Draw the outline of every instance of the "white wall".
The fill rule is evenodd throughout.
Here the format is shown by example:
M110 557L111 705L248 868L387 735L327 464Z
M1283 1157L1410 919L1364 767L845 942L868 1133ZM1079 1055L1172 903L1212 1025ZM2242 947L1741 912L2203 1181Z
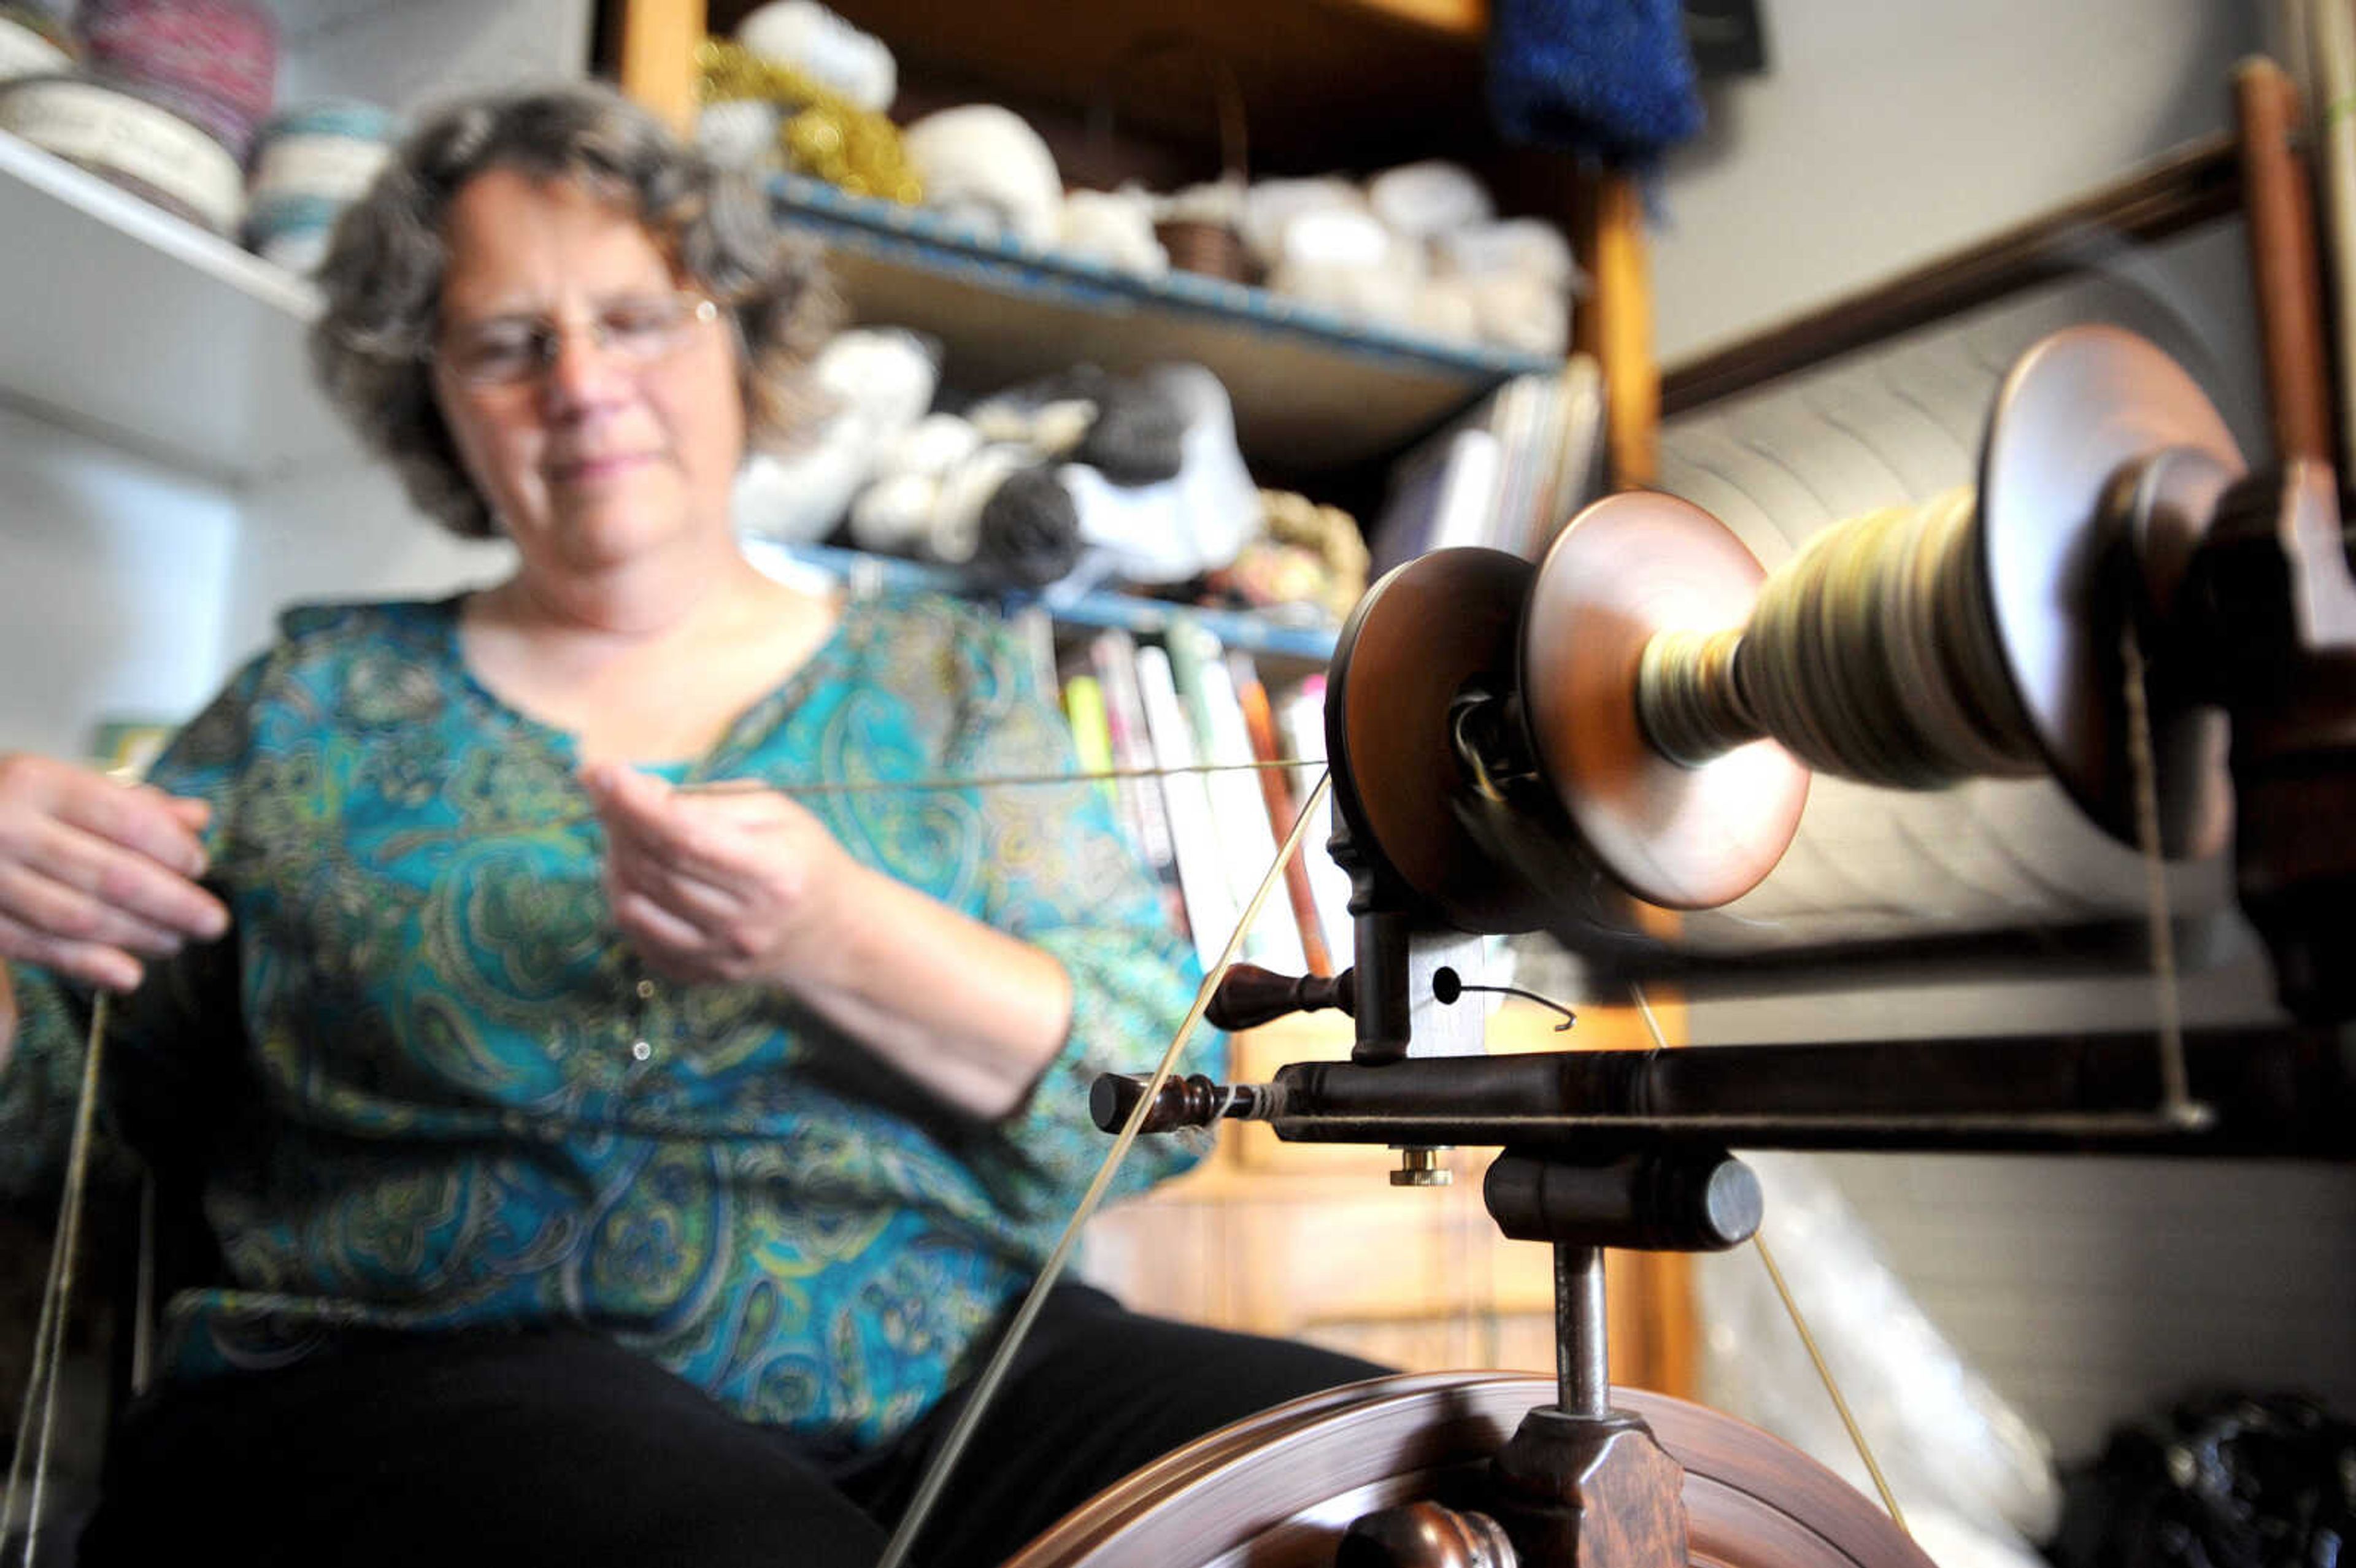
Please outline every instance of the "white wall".
M412 511L388 470L372 465L298 475L259 488L242 497L234 571L225 586L222 633L226 656L233 662L267 645L281 608L296 602L361 598L434 597L505 576L513 554L506 544L460 541Z
M2067 201L2170 148L2227 126L2230 66L2260 39L2257 7L2244 0L1766 0L1772 74L1711 88L1708 130L1669 160L1662 190L1665 221L1652 235L1658 352L1669 366Z
M594 21L592 0L405 0L395 5L379 0L269 0L282 27L278 101L284 104L350 94L407 113L466 93L523 82L577 79L586 73Z
M418 517L380 470L335 467L241 492L206 482L24 413L0 406L0 747L76 759L88 755L95 725L108 720L178 722L198 709L238 663L268 643L279 608L297 600L438 594L502 575L510 554L504 545L463 545Z
M102 718L177 720L199 705L219 677L224 594L235 546L237 501L229 492L16 411L0 407L0 750L30 750L77 759L88 753L94 723Z

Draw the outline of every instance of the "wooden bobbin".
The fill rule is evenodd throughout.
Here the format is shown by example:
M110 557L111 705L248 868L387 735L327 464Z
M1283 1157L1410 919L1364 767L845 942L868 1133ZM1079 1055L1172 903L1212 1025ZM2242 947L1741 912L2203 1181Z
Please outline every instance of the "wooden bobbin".
M2163 643L2179 583L2222 495L2244 466L2222 420L2189 376L2158 348L2125 331L2099 326L2065 329L2035 346L2005 379L1989 420L1970 531L1933 553L1896 513L1846 523L1812 546L1799 600L1781 593L1777 641L1752 651L1740 635L1760 601L1764 574L1734 536L1698 507L1636 493L1605 498L1573 519L1538 570L1525 622L1523 693L1534 749L1562 806L1615 876L1642 899L1680 909L1721 903L1750 889L1772 868L1796 827L1807 773L1787 746L1833 772L1903 788L2037 770L2051 772L2094 822L2126 845L2137 843L2122 637ZM2163 851L2199 857L2221 848L2231 821L2221 718L2171 696L2161 646L2149 697ZM1874 728L1892 700L1942 745L1929 748ZM1771 684L1811 694L1837 682L1818 705L1760 700ZM1902 586L1913 598L1894 619L1865 597ZM1903 678L1890 679L1894 625L1907 629Z
M1582 947L1601 951L1622 941L1642 944L1651 917L1557 805L1529 752L1521 707L1526 613L1534 574L1530 562L1505 552L1475 547L1432 551L1389 571L1368 591L1343 628L1329 671L1325 725L1335 809L1349 844L1334 855L1360 881L1353 909L1412 909L1467 933L1515 933L1542 928L1577 934ZM1633 688L1633 653L1622 693Z
M2185 567L2225 490L2247 466L2222 416L2190 376L2157 347L2119 328L2072 327L2040 342L2007 375L1992 413L1979 471L1981 543L1991 618L2019 702L2054 775L2095 824L2128 847L2137 844L2129 735L2118 649L2128 592L2164 625ZM2211 710L2171 703L2156 691L2151 705L2162 851L2173 857L2203 857L2223 847L2232 827L2223 720ZM2112 575L2123 558L2136 564L2132 581Z
M1808 786L1808 771L1772 741L1756 740L1689 761L1676 760L1654 742L1639 722L1636 698L1640 663L1656 635L1740 626L1755 603L1765 572L1739 539L1703 509L1669 496L1634 491L1591 505L1565 529L1542 562L1523 619L1520 679L1531 746L1564 809L1595 855L1639 898L1670 909L1713 908L1746 892L1775 865L1796 828Z

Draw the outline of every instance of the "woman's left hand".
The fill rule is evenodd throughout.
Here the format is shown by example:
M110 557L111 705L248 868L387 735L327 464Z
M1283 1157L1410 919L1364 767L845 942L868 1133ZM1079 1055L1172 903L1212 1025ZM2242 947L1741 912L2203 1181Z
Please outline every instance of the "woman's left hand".
M771 789L689 794L619 763L596 763L583 771L582 781L607 832L606 891L617 926L654 970L677 982L772 983L797 990L835 981L847 900L858 897L867 873L809 810Z
M689 794L619 764L599 763L584 770L583 782L608 833L607 892L619 930L652 968L674 981L769 984L790 990L821 1018L948 1104L982 1119L1003 1117L1020 1104L1069 1035L1073 1014L1072 981L1057 958L965 914L854 859L809 810L772 789Z

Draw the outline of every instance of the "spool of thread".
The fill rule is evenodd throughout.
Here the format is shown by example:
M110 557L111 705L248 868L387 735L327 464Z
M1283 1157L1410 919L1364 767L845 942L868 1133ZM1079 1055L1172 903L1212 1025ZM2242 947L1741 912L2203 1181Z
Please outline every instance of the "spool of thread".
M398 122L391 112L373 104L345 101L305 105L279 114L258 135L248 194L245 240L250 249L292 272L309 272L322 261L333 227L344 209L364 194L390 157Z
M77 47L70 29L59 19L40 8L19 4L0 4L0 81L30 75L46 75L70 71L75 63Z
M84 0L79 21L93 73L107 80L135 84L150 96L214 134L241 165L273 103L277 57L277 27L270 11L257 0Z
M223 236L234 235L242 203L242 177L237 160L209 133L139 91L75 76L23 77L0 84L0 127L166 210Z
M1692 765L1762 735L1772 736L1813 770L1890 787L1927 790L1971 777L2026 777L2044 771L2038 747L2008 682L1990 613L1974 493L1960 487L1916 506L1870 514L1819 533L1798 557L1769 578L1740 632L1662 633L1648 643L1640 664L1637 698L1643 726L1664 753Z

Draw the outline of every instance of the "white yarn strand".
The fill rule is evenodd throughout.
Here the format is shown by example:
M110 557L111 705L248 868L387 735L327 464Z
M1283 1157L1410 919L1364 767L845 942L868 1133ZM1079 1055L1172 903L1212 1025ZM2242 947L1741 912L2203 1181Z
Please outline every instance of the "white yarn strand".
M2179 971L2174 950L2172 919L2159 837L2156 760L2150 729L2145 662L2131 616L2122 629L2121 645L2136 835L2145 873L2147 925L2158 1022L2162 1116L2176 1126L2199 1127L2211 1120L2210 1109L2190 1099L2183 1042Z
M937 1453L929 1463L879 1563L877 1568L904 1568L917 1536L1026 1337L1048 1293L1061 1275L1085 1225L1092 1218L1136 1139L1160 1090L1166 1083L1183 1048L1205 1015L1221 980L1237 957L1245 936L1297 850L1310 823L1317 819L1331 784L1330 773L1322 774L1203 983L1194 1003L1142 1089L1138 1101L981 1373Z
M1893 1522L1912 1540L1912 1532L1896 1496L1820 1349L1814 1334L1772 1255L1762 1229L1753 1233L1752 1242L1781 1303L1798 1335L1816 1373ZM1670 1048L1642 983L1631 982L1632 998L1650 1035L1655 1054Z
M94 1001L50 1260L45 1282L30 1369L21 1409L5 1499L0 1499L0 1541L16 1527L28 1446L32 1456L29 1497L25 1510L26 1535L21 1561L28 1568L35 1563L55 1425L59 1365L71 1306L108 1011L108 997L102 991ZM35 1406L40 1411L37 1436L33 1434Z

